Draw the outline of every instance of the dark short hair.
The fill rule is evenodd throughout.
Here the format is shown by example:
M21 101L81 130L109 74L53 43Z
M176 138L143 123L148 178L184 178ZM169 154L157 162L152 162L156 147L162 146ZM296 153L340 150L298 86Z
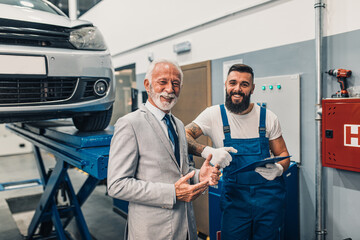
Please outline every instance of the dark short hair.
M253 70L250 66L243 64L235 64L231 66L228 72L228 76L232 71L243 72L250 73L252 77L252 80L254 80L254 75Z

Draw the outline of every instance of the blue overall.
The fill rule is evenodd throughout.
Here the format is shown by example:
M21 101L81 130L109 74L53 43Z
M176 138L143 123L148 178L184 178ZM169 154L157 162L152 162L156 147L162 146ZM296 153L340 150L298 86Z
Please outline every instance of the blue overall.
M259 138L241 139L231 139L230 128L224 105L220 105L224 133L225 137L224 142L224 146L229 147L233 147L239 151L235 154L231 153L232 157L232 161L230 165L223 170L223 178L224 182L221 195L221 209L222 213L221 226L221 239L224 240L274 240L282 239L285 208L285 189L283 177L278 177L272 181L268 181L255 171L242 172L235 174L231 173L245 164L265 158L270 157L269 146L269 139L265 137L266 131L266 109L262 107L260 112L259 133Z

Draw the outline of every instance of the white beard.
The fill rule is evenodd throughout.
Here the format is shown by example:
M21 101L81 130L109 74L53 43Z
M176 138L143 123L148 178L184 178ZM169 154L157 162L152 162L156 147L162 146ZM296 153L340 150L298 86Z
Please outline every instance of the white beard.
M158 108L164 111L170 111L174 105L175 105L178 100L178 97L173 93L169 94L165 92L160 93L156 93L154 92L151 84L150 85L150 89L149 94L151 98L154 102ZM170 98L174 99L170 102L162 102L160 98L161 97Z

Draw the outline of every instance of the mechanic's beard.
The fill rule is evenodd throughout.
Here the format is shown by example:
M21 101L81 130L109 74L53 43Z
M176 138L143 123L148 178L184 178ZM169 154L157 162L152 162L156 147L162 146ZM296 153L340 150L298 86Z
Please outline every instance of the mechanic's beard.
M150 89L149 94L151 98L154 102L158 108L164 111L170 111L174 106L178 100L178 97L173 93L169 94L165 92L160 93L156 93L154 92L151 84L150 85ZM171 98L174 99L170 102L162 102L160 98L161 96L167 98Z
M226 90L226 98L225 105L229 111L233 113L238 114L244 111L249 108L250 102L250 94L248 95L243 94L245 93L239 92L231 92L229 95ZM235 94L241 95L242 97L242 101L239 103L233 103L231 97L232 95L236 95Z

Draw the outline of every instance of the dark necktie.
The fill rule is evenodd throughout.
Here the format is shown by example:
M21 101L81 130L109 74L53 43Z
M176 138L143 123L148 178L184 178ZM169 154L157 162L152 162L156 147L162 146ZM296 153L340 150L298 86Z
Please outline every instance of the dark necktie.
M167 125L168 129L168 133L169 137L173 144L175 149L175 154L176 160L179 166L180 166L180 161L179 144L178 137L173 126L170 119L170 116L167 114L166 113L163 119L164 119Z

